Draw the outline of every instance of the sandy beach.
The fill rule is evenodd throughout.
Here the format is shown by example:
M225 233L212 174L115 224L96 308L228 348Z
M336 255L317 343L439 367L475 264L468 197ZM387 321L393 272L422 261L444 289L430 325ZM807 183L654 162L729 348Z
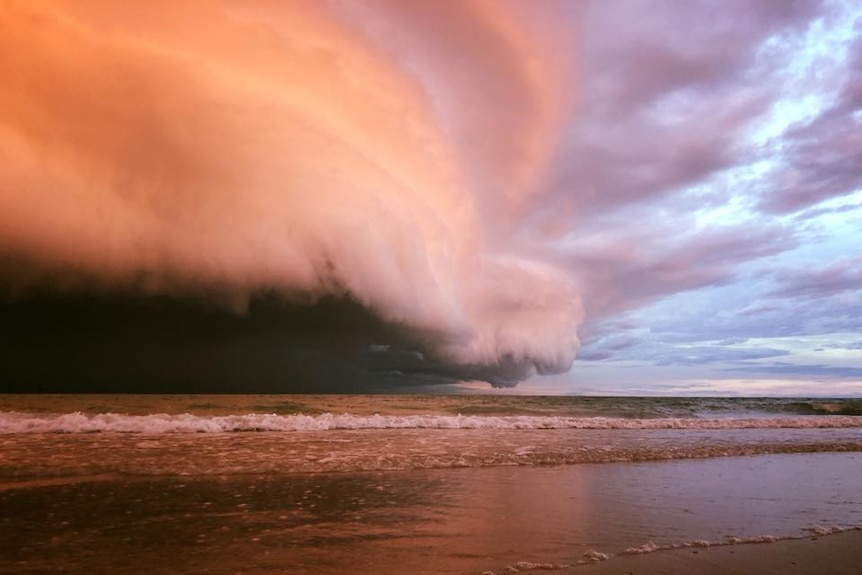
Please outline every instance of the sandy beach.
M496 398L272 396L78 396L69 400L72 411L58 412L61 397L0 396L0 445L0 574L85 573L89 575L137 575L141 572L224 575L404 575L472 575L535 572L650 574L655 573L855 573L859 564L862 532L862 429L849 401L750 399L600 398L529 398L515 402Z
M556 569L567 572L640 574L665 573L856 573L862 554L858 476L862 459L852 452L696 459L654 462L536 467L514 466L340 473L151 475L70 476L8 481L0 493L0 574L58 572L106 574L153 572L265 575L279 571L305 575L372 574L456 575ZM689 548L626 556L626 550L652 545ZM138 440L139 449L127 447L128 462L155 448ZM598 564L580 565L589 554L611 558ZM779 542L762 544L730 542L774 538ZM812 539L817 532L854 529Z

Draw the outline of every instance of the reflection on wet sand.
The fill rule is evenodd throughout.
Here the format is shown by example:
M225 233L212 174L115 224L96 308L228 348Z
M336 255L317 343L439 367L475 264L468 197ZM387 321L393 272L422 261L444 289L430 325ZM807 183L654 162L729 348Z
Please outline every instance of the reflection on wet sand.
M536 468L509 467L348 473L174 477L124 477L72 483L16 486L0 492L0 573L32 573L61 570L99 574L154 572L197 573L268 573L286 571L299 574L478 573L520 563L575 564L589 550L615 554L648 541L664 544L762 535L797 536L816 524L862 525L862 505L855 480L862 469L862 461L857 454L812 454L609 465L589 465Z

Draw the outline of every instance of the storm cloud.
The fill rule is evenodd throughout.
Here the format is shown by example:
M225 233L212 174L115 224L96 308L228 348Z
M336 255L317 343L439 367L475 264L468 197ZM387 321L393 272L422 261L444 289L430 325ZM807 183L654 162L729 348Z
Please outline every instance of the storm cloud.
M441 365L424 366L430 371L511 383L531 373L568 370L577 349L576 329L582 314L578 295L565 271L499 242L546 175L569 99L568 63L542 35L552 23L500 3L479 1L454 4L370 2L354 5L332 2L155 2L135 7L95 1L7 2L0 18L0 65L6 86L0 93L0 153L5 159L0 176L0 237L5 285L11 297L101 294L114 299L165 296L185 301L201 299L245 315L258 297L278 296L286 308L320 309L322 298L341 301L346 313L371 314ZM376 332L358 335L361 345L391 345ZM295 331L289 311L284 330Z

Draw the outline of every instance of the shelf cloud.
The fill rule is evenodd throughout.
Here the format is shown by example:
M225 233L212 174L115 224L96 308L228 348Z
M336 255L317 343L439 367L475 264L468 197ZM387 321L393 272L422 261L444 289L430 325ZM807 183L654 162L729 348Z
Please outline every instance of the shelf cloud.
M363 2L154 2L138 6L87 1L10 2L0 18L0 61L6 86L0 96L0 239L7 290L13 298L46 291L52 296L96 293L134 298L164 296L202 300L244 314L255 297L278 295L287 307L315 306L322 298L346 300L402 332L410 345L438 363L425 369L510 383L535 372L560 372L569 369L578 347L576 329L582 318L580 299L569 274L549 259L510 244L507 239L548 175L574 79L543 32L552 22L499 2Z

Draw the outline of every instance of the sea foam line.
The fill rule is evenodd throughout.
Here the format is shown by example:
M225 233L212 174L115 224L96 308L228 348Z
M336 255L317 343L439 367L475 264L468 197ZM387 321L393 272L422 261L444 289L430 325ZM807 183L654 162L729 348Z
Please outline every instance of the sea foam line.
M0 413L0 434L117 432L122 433L211 433L257 431L293 432L312 431L376 429L498 429L502 430L583 429L741 429L764 428L862 428L862 418L850 416L806 416L773 418L719 419L681 418L637 419L594 417L511 416L375 415L330 414L312 415L243 414L222 416L202 416L190 414L168 414L130 415L113 413L87 414L79 412L62 414L40 414L9 411Z
M571 563L541 563L521 561L505 567L504 573L514 573L539 570L564 570L613 559L618 556L651 554L655 552L694 548L703 548L750 544L761 544L821 537L851 531L862 530L862 526L838 526L824 527L818 525L805 530L809 535L794 535L782 536L766 535L744 538L728 536L726 540L713 541L696 540L679 543L663 545L658 545L650 541L638 547L628 548L618 554L610 553L604 553L593 550L589 550L583 554L583 558ZM481 575L497 575L492 571L485 571Z

